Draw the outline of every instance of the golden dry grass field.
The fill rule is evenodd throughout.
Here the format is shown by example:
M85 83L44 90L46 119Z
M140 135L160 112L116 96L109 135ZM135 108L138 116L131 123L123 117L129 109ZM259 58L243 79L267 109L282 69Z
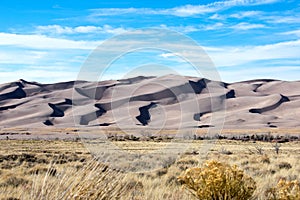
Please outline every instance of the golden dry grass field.
M24 140L8 139L0 140L0 199L8 199L12 200L21 199L141 199L179 199L196 199L191 193L178 182L177 178L188 168L200 166L207 160L215 160L237 166L254 179L257 185L253 199L266 199L265 192L275 186L280 179L293 180L300 180L300 141L281 143L277 154L275 150L275 143L231 140L215 140L206 154L199 154L200 150L207 141L203 140L188 140L189 148L173 162L162 168L153 171L140 173L125 173L119 170L113 169L94 160L91 154L85 147L80 140L71 139L67 140L58 139L46 140L29 139ZM113 143L129 153L134 151L145 152L167 145L169 141L160 140L154 141L115 141Z

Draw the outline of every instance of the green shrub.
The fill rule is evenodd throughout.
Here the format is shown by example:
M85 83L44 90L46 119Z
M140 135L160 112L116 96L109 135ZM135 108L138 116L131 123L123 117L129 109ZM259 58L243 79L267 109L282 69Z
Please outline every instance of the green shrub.
M179 181L187 188L197 197L202 200L231 200L235 199L238 200L242 199L245 200L250 199L254 192L256 188L256 183L252 178L248 176L241 170L236 166L231 166L227 164L212 160L213 161L207 161L202 168L199 167L195 168L191 168L185 171L182 176L178 177Z

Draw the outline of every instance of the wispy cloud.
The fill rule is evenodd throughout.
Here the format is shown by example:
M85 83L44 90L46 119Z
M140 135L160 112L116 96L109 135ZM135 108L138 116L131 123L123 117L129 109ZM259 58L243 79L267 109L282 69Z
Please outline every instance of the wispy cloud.
M46 35L33 35L2 33L0 33L0 78L2 82L8 82L13 81L19 78L36 81L47 82L51 81L53 82L71 80L75 80L77 72L74 72L74 69L79 69L80 66L86 58L91 50L95 49L102 41L79 41L68 39L63 39L45 36Z
M187 33L203 31L208 31L215 30L219 29L224 28L224 24L220 22L216 22L218 23L203 25L198 25L178 26L168 26L164 24L159 26L161 27L159 28L164 28L176 31L183 33Z
M189 26L168 26L164 24L163 24L159 26L159 28L168 29L183 33L187 33L196 32L202 30L198 27L200 26L187 25Z
M210 25L207 25L203 28L206 30L216 30L224 27L224 24L220 22Z
M265 60L271 61L272 60L295 59L299 61L293 63L296 65L300 65L299 59L300 51L300 40L296 40L294 41L290 41L271 44L266 45L248 46L239 46L235 47L231 46L223 47L203 47L204 49L211 58L217 67L236 67L241 66L248 63L253 63ZM158 55L161 57L166 59L170 59L174 60L174 57L178 56L179 54L175 52L171 53L165 53ZM197 59L201 59L199 56L195 55L193 56Z
M180 7L172 8L174 9L169 10L168 14L185 17L185 16L189 16L201 14L210 13L222 10L225 10L233 7L240 6L251 6L267 4L271 4L279 1L277 0L230 0L226 1L220 1L204 5L188 5Z
M249 46L241 46L233 47L235 46L221 47L203 47L215 64L223 80L232 82L260 78L273 78L291 80L299 80L300 64L299 56L300 54L300 40L296 40L294 41L289 41L265 45ZM178 57L179 53L163 53L158 56L161 58L179 62L183 65L185 61ZM196 56L198 55L195 55L195 59L202 59ZM185 70L182 74L188 74Z
M223 20L227 18L223 15L221 15L216 13L214 14L213 15L209 17L209 19L216 20Z
M47 52L43 51L22 50L0 50L0 64L27 64L31 65L36 63L39 60L47 56ZM15 58L17 57L18 59Z
M230 27L236 30L245 30L256 29L261 28L265 28L267 27L263 24L251 24L246 22L243 22L239 23L235 25L234 25Z
M286 11L269 11L269 12L257 10L243 11L238 12L231 14L227 14L229 13L222 15L215 14L209 18L214 19L220 19L225 20L229 18L233 18L239 20L243 19L244 20L259 20L259 21L271 24L276 24L276 27L277 26L281 24L300 24L299 17L300 19L300 15L297 9L297 8Z
M230 17L240 19L250 17L258 16L262 14L264 12L258 11L246 11L242 12L236 13L230 15Z
M30 81L36 81L44 83L49 83L50 80L52 83L66 81L76 80L77 74L78 72L67 71L65 70L60 70L55 66L51 67L57 70L49 70L37 69L35 70L24 67L22 69L11 71L3 72L5 71L0 71L0 78L1 82L11 82L21 78Z
M263 66L265 65L250 65L252 66L248 66L238 69L234 70L230 70L220 69L219 72L221 75L222 79L226 81L230 80L230 82L241 81L249 80L253 79L268 78L272 79L293 80L299 80L299 76L298 75L300 71L299 67L291 66L269 67L270 68Z
M0 33L0 45L24 47L36 49L82 49L89 50L93 49L99 45L103 41L79 41L67 39L56 38L50 37L43 35L32 34L30 35L18 34L4 33Z
M224 10L234 7L239 6L253 6L266 4L270 4L278 2L280 0L229 0L225 1L219 1L212 3L200 5L186 5L172 8L164 9L137 8L109 8L93 9L91 10L92 14L89 17L91 18L103 16L107 16L120 15L131 14L154 15L171 15L181 17L185 17L199 15L208 13L212 13L217 11Z
M289 31L281 33L283 35L295 35L299 37L300 37L300 29L298 30Z
M299 19L300 15L298 16L283 16L277 15L279 16L269 16L265 17L265 19L268 23L279 24L300 24L300 20Z
M271 44L265 45L250 46L240 47L223 47L223 49L218 49L214 51L207 50L209 55L217 66L239 66L247 63L251 63L264 60L281 59L299 59L300 51L300 40L296 40L294 41L290 41Z
M45 26L37 26L35 31L36 33L45 34L59 35L62 34L80 34L93 33L97 34L101 33L110 34L120 34L126 32L127 30L121 27L115 28L109 25L99 26L78 26L74 27L55 25L49 25Z

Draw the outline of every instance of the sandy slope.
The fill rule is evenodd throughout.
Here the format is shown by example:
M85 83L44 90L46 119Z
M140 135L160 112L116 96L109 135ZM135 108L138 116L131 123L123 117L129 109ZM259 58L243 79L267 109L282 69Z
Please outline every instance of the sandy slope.
M182 77L174 75L159 77L138 77L129 79L98 82L88 82L82 81L51 84L42 84L21 80L0 85L0 127L7 127L23 126L28 127L44 127L48 126L65 127L71 127L75 125L86 126L118 126L122 128L130 128L146 126L153 128L161 128L198 127L221 126L225 119L225 128L235 129L248 128L295 128L300 127L300 82L289 82L277 80L254 80L234 83L230 84L192 77Z

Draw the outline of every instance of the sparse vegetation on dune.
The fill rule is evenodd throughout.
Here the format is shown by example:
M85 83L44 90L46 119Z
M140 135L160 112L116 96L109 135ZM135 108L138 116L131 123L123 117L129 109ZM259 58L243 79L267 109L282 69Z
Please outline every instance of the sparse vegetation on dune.
M189 192L186 187L182 187L178 179L187 170L202 169L206 160L215 160L216 172L228 171L233 173L231 166L236 165L237 174L241 174L256 183L256 189L251 190L252 199L293 200L299 199L299 189L300 171L299 160L300 147L299 142L288 142L281 144L279 154L274 150L274 143L262 142L249 142L226 140L217 140L206 155L199 154L201 148L206 140L190 140L190 148L174 162L163 168L141 173L124 173L119 170L113 169L94 160L90 154L80 141L46 140L0 140L0 199L155 199L197 199L197 197ZM169 141L114 141L114 143L125 150L145 153L150 150L163 146ZM201 185L195 185L195 187L207 188L202 181ZM236 184L241 185L237 179L232 185L236 189Z

